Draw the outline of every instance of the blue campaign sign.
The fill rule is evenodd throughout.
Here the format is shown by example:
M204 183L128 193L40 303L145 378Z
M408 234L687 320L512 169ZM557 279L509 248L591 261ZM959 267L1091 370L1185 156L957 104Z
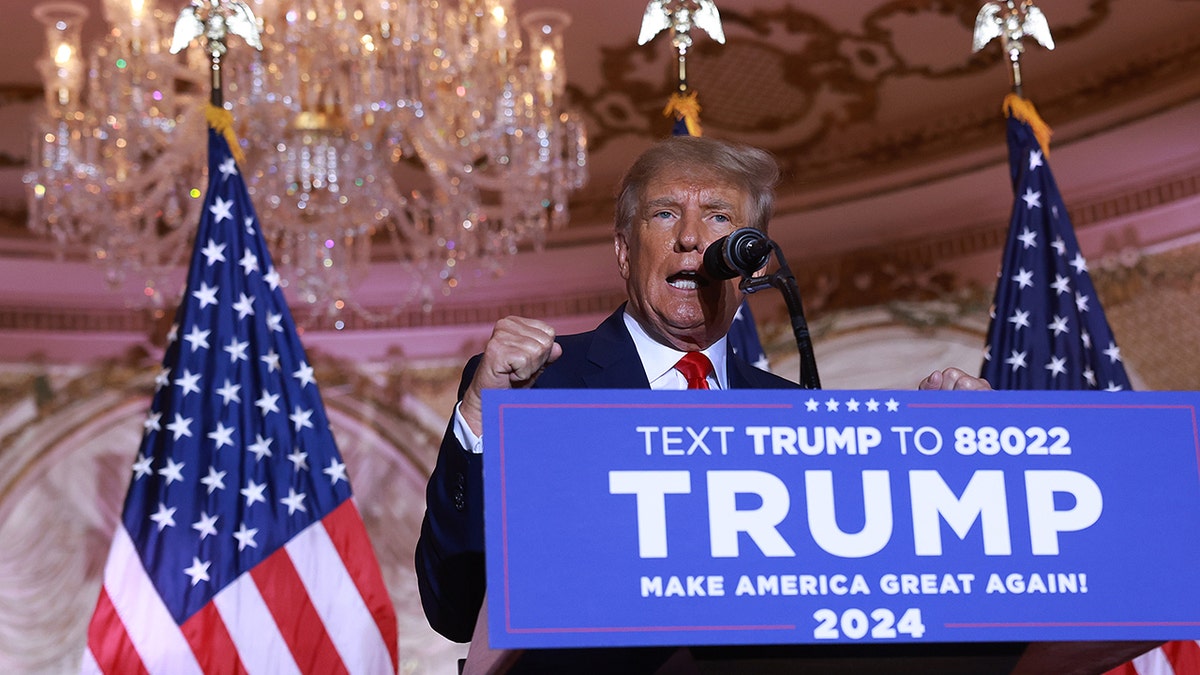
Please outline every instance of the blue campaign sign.
M801 391L652 392L648 391L538 390L485 393L485 496L490 639L496 648L670 645L1197 639L1200 635L1200 447L1196 416L1198 393Z

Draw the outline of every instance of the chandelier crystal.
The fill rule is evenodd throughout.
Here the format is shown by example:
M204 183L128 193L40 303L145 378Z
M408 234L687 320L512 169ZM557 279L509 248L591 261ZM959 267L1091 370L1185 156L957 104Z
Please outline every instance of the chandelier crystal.
M398 291L396 309L416 301L425 308L459 284L458 269L471 258L495 269L522 246L541 247L548 231L566 225L568 196L586 181L586 138L582 124L565 108L562 34L570 17L554 9L527 12L518 26L511 0L243 0L261 24L261 53L233 38L220 70L226 107L232 108L246 161L241 166L274 257L289 285L289 296L316 315L335 314L346 306L377 319L379 310L357 306L351 292L373 261L399 263L417 283ZM152 0L105 0L104 17L110 28L102 42L85 55L79 33L87 11L73 2L44 2L33 13L46 28L48 53L38 63L46 91L46 110L37 122L32 167L28 173L30 228L55 240L58 250L82 250L104 264L114 285L136 279L149 303L162 306L173 300L199 216L206 163L204 104L209 96L210 62L201 48L173 56L168 50L177 11L152 6ZM232 0L194 0L194 5L226 4Z

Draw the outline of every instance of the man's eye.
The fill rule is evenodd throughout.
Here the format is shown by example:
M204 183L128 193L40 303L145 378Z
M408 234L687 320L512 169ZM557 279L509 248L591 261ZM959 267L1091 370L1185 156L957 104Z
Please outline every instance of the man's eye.
M731 219L727 215L723 214L714 214L713 219L718 222L725 223L731 222Z
M654 213L652 217L658 219L668 219L673 217L673 213L669 211L661 211Z

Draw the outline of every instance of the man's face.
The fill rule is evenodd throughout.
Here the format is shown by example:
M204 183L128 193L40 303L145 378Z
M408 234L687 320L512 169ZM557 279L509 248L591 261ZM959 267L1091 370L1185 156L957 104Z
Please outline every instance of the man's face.
M629 232L615 234L615 247L619 271L626 281L630 313L651 336L663 343L684 351L704 349L726 334L743 297L736 279L720 281L710 279L703 272L703 251L715 240L748 224L749 197L738 187L707 173L681 169L662 172L648 183Z

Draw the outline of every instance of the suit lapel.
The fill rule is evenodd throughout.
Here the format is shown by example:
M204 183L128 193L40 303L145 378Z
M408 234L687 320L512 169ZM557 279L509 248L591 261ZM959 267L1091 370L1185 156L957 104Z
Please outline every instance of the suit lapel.
M587 357L592 369L583 375L583 380L588 388L649 389L649 383L632 339L624 323L624 304L619 309L607 318L593 333L593 339L589 348Z

